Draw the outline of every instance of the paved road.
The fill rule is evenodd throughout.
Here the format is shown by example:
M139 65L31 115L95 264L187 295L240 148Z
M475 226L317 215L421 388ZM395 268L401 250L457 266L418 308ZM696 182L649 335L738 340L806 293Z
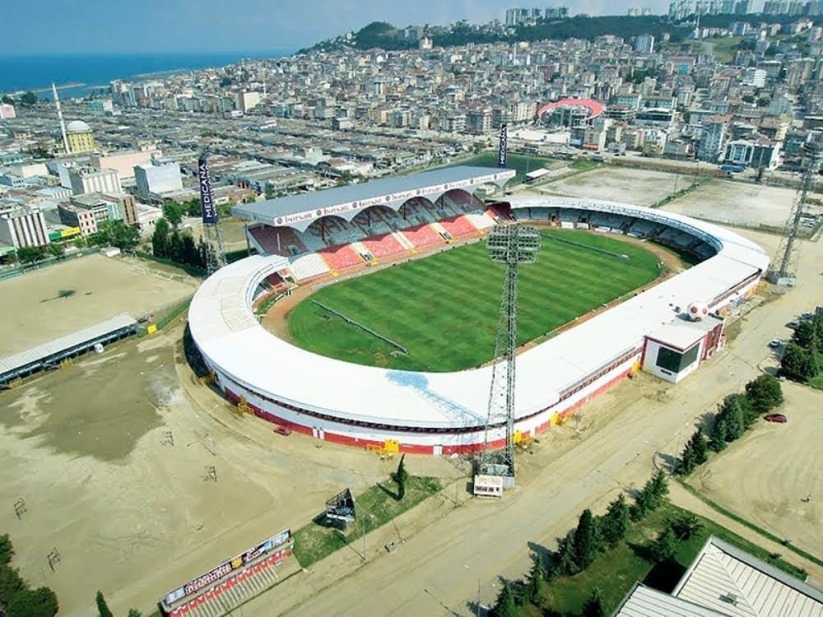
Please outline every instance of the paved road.
M773 338L789 336L784 324L808 306L823 302L820 290L821 246L805 246L805 263L800 273L801 286L790 294L756 309L746 317L742 333L725 351L717 355L695 375L672 389L645 378L638 384L626 384L618 396L627 400L617 419L583 433L581 443L538 472L531 480L498 502L470 500L458 508L452 508L435 523L427 525L392 554L375 555L361 568L353 555L338 555L315 566L312 572L290 580L244 608L244 616L270 615L275 605L283 615L357 615L361 616L474 615L473 601L492 602L497 592L498 577L520 578L528 568L528 543L554 547L556 536L565 534L585 507L600 511L619 490L642 485L652 472L655 454L680 451L699 415L714 408L719 400L758 374L758 364L768 356L767 342ZM379 547L383 539L377 531L371 542Z

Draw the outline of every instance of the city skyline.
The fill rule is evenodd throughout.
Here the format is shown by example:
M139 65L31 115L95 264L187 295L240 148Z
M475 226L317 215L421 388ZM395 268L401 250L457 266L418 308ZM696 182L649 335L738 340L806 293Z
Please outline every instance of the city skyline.
M280 1L275 4L261 0L240 0L230 3L214 0L175 0L171 2L149 0L139 5L120 3L104 3L94 0L80 3L69 0L33 0L4 7L4 22L7 27L1 57L64 54L121 54L265 51L307 47L331 37L361 28L373 21L387 21L398 26L431 24L441 25L465 19L474 23L484 23L496 19L503 20L507 8L566 6L572 14L624 14L628 8L649 8L656 14L666 13L669 0L591 0L504 2L497 0L445 0L435 4L402 2L398 0L340 0ZM125 30L117 24L129 24Z

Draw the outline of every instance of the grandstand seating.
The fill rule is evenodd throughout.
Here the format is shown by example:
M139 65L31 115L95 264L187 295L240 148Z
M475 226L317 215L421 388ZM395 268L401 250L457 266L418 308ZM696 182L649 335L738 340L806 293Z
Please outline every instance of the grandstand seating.
M495 219L486 212L472 212L465 215L465 216L472 224L475 228L483 230L493 227L496 223Z
M388 233L381 236L376 236L364 239L360 244L363 244L372 256L378 259L401 253L406 250L392 233Z
M169 613L169 617L219 617L233 610L277 583L278 579L275 569L278 562L273 556L229 578L222 583Z
M288 257L300 254L307 252L306 246L301 241L292 229L285 227L281 227L259 226L248 230L253 240L264 253L269 254L275 254Z
M359 265L363 265L364 259L361 255L347 244L339 246L326 248L318 252L332 270L340 270Z
M435 211L427 201L422 199L415 198L406 202L403 210L405 213L405 219L401 218L401 222L397 225L401 229L410 226L427 223L434 223L438 218Z
M289 268L292 274L297 281L302 281L329 273L330 269L326 261L316 253L309 253L292 259Z
M486 212L491 218L502 223L506 221L512 220L510 204L494 204L487 207ZM549 218L544 216L543 218Z
M441 244L445 242L442 236L429 224L422 224L402 230L405 236L416 248L421 248L437 244Z
M459 237L477 234L478 230L467 217L462 215L439 221L440 225L453 237Z
M312 225L299 235L303 243L308 249L311 252L315 252L327 246L326 242L320 236L319 227Z

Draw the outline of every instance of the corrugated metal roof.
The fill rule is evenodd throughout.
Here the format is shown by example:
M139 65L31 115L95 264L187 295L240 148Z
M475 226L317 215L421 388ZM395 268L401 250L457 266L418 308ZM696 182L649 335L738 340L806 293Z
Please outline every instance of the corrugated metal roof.
M638 583L613 617L727 617L728 613L719 612L684 600Z
M263 222L275 222L276 218L315 212L327 208L334 208L344 205L379 199L383 201L393 195L408 194L405 199L413 198L418 190L423 192L430 187L483 179L486 183L511 178L516 174L514 170L466 166L456 166L405 176L394 177L329 189L236 206L232 210L234 215L246 219Z
M27 350L0 359L0 375L32 364L93 339L104 336L117 330L131 326L137 327L137 321L127 314L123 313L105 321L48 342Z
M274 258L255 256L227 266L205 281L195 295L189 311L189 321L196 343L207 357L243 385L260 392L345 419L355 419L379 424L445 428L482 426L487 413L491 367L448 373L410 373L358 365L316 355L279 339L259 326L249 306L250 293L262 278L261 271L270 272ZM676 313L674 307L684 307L693 301L709 301L768 265L768 258L760 247L728 230L673 214L671 219L693 226L696 232L711 238L721 250L718 255L517 356L516 416L521 419L555 404L565 389L614 360L621 353L639 347L645 335L670 322ZM631 206L621 206L625 215L668 219L668 213ZM513 200L516 207L554 206L557 202L549 198ZM565 207L580 207L582 200L563 200Z
M672 594L678 597L723 612L733 617L823 617L823 594L815 588L712 536L707 542Z

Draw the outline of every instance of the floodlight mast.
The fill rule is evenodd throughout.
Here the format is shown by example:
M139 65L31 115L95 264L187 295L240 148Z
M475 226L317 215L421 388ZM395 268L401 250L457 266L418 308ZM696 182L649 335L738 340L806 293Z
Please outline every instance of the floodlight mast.
M508 478L507 486L513 486L515 473L514 454L514 425L516 364L515 355L517 344L517 311L518 265L533 263L537 260L542 238L535 227L511 224L495 226L487 238L487 249L490 259L495 262L504 263L506 267L498 321L483 452L480 461L480 473L487 475L501 475ZM505 425L505 444L502 451L495 452L490 448L491 432Z

